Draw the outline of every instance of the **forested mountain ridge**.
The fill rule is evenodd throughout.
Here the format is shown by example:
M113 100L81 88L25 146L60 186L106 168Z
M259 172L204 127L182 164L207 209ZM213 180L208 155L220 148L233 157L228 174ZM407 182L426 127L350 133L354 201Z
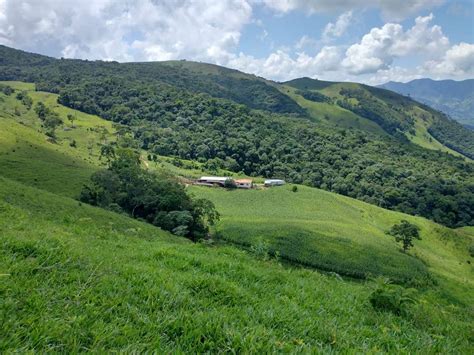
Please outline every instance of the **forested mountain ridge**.
M261 109L279 113L287 113L301 115L306 112L290 98L272 86L267 84L265 80L233 70L209 64L183 61L126 63L74 60L61 60L16 50L0 45L0 80L22 80L37 83L37 89L57 93L69 84L76 83L90 79L115 77L136 82L169 84L178 89L191 91L197 93L206 93L214 97L229 99L255 109Z
M383 207L424 216L450 226L472 225L474 213L473 164L440 151L423 149L405 139L400 127L391 128L394 120L375 113L387 122L385 129L392 134L383 134L332 124L331 119L334 111L347 121L348 116L379 128L378 123L359 115L356 108L339 106L338 99L352 103L359 99L348 96L361 94L358 84L340 84L328 86L326 91L318 95L314 92L285 93L290 86L271 83L256 77L210 65L186 62L144 63L113 63L72 60L58 60L17 51L6 47L0 47L0 80L12 79L36 82L36 89L59 93L58 101L66 106L103 117L128 129L139 142L142 148L154 153L201 161L210 168L220 167L254 176L279 177L347 195ZM297 102L302 94L311 100L329 100L320 105L330 108L328 123L322 124L326 119L305 111ZM383 108L389 105L373 95L367 99ZM241 86L241 75L251 83ZM363 95L370 93L371 87L364 87ZM389 95L401 96L383 90L378 90Z
M349 128L368 129L367 125L360 125L359 121L366 121L373 126L378 127L399 139L404 140L406 135L413 142L426 148L444 150L444 146L471 158L474 156L474 133L468 132L438 112L421 107L419 103L396 94L388 94L381 90L354 83L337 83L317 81L307 78L295 79L282 85L268 80L234 70L210 64L185 61L126 63L74 60L60 60L0 46L0 80L23 80L37 83L37 89L58 93L68 85L86 81L89 79L116 78L133 82L168 85L176 89L208 94L213 97L228 99L254 109L299 116L311 115L310 109L299 101L297 97L288 94L283 88L290 86L304 88L295 94L302 94L323 89L332 100L322 103L310 98L309 102L320 109L324 106L329 109L317 112L316 117L329 117L326 123L339 125L338 114L342 109L344 118L342 127ZM347 111L354 114L348 118Z
M426 79L418 79L405 83L391 81L379 86L379 87L394 91L403 95L407 95L434 108L444 112L461 123L470 126L474 126L474 79L469 79L461 81L447 80L435 80L424 78Z

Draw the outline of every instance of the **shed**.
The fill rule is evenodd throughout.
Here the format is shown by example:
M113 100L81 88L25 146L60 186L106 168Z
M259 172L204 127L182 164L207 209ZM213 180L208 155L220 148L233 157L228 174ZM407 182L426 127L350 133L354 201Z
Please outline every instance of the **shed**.
M204 176L197 180L198 185L199 184L206 185L215 185L224 186L226 182L227 181L232 179L229 177L224 177L208 176Z
M267 179L264 181L264 185L268 187L277 186L281 186L285 184L285 181L280 179Z

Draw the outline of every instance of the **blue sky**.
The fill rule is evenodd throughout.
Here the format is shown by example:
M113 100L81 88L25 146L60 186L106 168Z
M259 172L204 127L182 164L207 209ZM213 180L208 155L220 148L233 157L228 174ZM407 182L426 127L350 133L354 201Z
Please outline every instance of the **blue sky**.
M420 77L464 79L474 77L474 0L203 0L0 0L0 44L56 57L129 61L142 61L184 59L215 63L279 81L305 76L328 80L355 81L376 84L390 80L405 81Z

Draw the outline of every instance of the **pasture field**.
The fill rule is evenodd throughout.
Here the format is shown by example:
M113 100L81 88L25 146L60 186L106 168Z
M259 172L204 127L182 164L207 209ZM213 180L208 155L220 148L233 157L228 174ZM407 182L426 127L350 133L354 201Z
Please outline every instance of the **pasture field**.
M53 192L73 197L77 196L83 184L100 165L99 156L100 144L107 140L114 139L113 130L111 123L93 115L89 115L57 104L57 95L48 93L34 91L34 85L20 82L1 82L12 87L18 91L9 96L1 95L0 106L0 157L1 175ZM41 123L34 111L34 106L37 102L41 102L58 114L64 123L57 130L57 143L49 142L41 127ZM25 90L33 101L33 107L29 110L14 97L19 90ZM72 124L67 118L68 114L74 115L75 119ZM75 147L70 146L75 140Z
M372 282L353 282L309 270L282 266L277 262L260 260L251 254L231 246L193 244L182 238L172 236L154 227L115 213L80 204L74 200L0 178L0 295L0 352L71 352L88 351L233 352L257 353L322 351L327 352L471 352L470 315L459 305L447 306L437 300L436 295L420 294L420 300L404 317L373 310L368 300L373 286Z
M474 287L472 259L468 250L474 239L468 235L446 228L424 219L386 210L357 200L320 190L303 186L297 186L298 192L291 192L292 184L287 186L256 190L239 190L229 191L223 189L191 186L190 191L198 196L207 198L214 202L222 217L215 230L218 236L228 241L249 247L262 241L268 243L271 250L280 254L284 259L301 264L358 278L363 278L379 275L388 277L398 282L419 285L439 283L454 291L452 296L466 303L473 302L472 291ZM415 247L407 254L400 251L400 246L384 232L403 218L421 227L421 240L414 240Z

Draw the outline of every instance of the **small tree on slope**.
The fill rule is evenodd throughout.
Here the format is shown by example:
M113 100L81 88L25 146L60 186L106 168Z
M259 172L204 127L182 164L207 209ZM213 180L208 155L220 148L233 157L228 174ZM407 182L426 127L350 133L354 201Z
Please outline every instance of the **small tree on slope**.
M403 219L399 224L394 224L388 232L388 234L394 237L397 242L401 242L404 253L409 249L414 246L413 243L413 239L421 239L419 233L420 228L416 225L409 222Z

